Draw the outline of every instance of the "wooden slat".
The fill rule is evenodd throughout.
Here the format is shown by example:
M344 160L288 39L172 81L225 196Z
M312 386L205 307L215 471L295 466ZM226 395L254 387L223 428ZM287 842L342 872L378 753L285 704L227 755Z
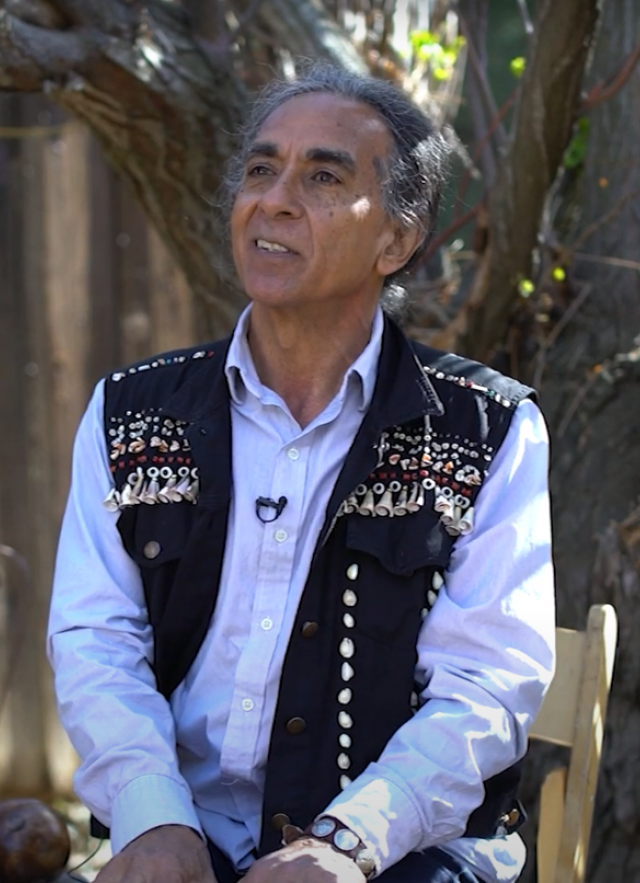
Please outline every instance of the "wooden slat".
M49 447L50 538L55 540L67 496L70 476L70 459L74 435L89 395L88 369L91 347L90 270L89 232L90 228L88 157L89 135L80 123L69 123L61 138L47 142L43 157L43 179L45 260L43 278L45 329L49 344L49 363L42 367L49 372L49 409L44 441ZM71 774L78 761L57 720L51 688L46 692L48 720L46 735L50 774L57 791L69 791ZM47 555L47 567L52 568L53 548ZM46 587L47 606L50 593L51 572ZM49 680L48 666L41 678Z
M36 147L31 153L22 141L3 146L4 159L2 205L3 222L0 226L4 256L0 263L0 377L7 381L0 384L0 462L3 466L0 496L2 542L13 548L26 564L22 571L11 562L7 563L8 615L11 626L8 643L1 649L8 653L10 682L4 714L0 724L1 784L5 793L29 793L43 787L47 780L46 758L42 749L44 725L42 672L44 668L42 645L42 626L47 602L43 597L41 543L38 528L47 512L47 500L41 479L46 472L46 450L37 434L38 367L34 350L34 325L26 278L39 279L42 245L40 233L42 223L38 197L42 183ZM8 125L30 126L42 99L30 96L16 96L10 103ZM39 455L45 462L34 470ZM24 197L29 189L35 199Z
M554 883L555 872L560 845L561 834L563 825L565 794L567 775L567 768L559 768L550 772L546 777L543 783L540 795L539 824L538 828L536 857L537 865L537 883Z
M579 689L586 643L585 633L562 629L556 629L556 672L541 709L531 729L530 738L541 740L568 747L573 744Z
M555 883L582 883L586 870L589 840L593 814L604 727L613 667L617 634L617 619L614 609L608 605L594 605L590 611L587 627L582 681L578 698L574 743L571 756L567 785L564 821L555 879Z

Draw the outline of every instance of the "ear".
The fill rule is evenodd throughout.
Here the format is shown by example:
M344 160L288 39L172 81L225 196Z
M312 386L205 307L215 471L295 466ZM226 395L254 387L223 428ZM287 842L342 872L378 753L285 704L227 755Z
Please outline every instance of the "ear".
M392 236L383 249L378 259L376 270L383 276L388 276L397 272L408 263L414 253L425 239L425 233L416 226L395 225Z

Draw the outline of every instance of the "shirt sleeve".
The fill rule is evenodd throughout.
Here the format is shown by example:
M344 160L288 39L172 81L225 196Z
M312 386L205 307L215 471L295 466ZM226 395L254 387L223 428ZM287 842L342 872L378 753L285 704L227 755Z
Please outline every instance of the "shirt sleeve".
M151 663L153 643L139 570L124 550L117 527L118 513L110 512L101 504L112 486L103 425L104 384L99 383L77 432L73 455L71 488L60 535L49 621L47 649L53 670L61 720L81 760L74 781L75 790L96 817L111 828L112 850L116 852L145 831L163 824L183 824L202 833L188 786L179 772L176 754L174 724L169 704L157 690Z
M457 540L443 586L419 634L417 678L424 686L420 711L394 734L377 762L371 764L324 810L353 829L372 850L380 873L409 853L453 840L463 835L469 815L484 799L483 782L513 764L526 753L528 730L539 709L554 670L555 620L548 486L548 438L542 414L534 403L526 399L517 408L510 427L477 500L475 530Z

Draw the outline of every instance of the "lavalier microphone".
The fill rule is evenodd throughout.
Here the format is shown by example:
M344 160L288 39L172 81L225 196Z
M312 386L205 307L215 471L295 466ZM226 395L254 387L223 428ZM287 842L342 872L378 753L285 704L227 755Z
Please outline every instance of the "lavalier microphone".
M281 514L287 503L287 499L285 496L281 496L277 501L273 499L264 497L258 497L255 502L256 514L260 521L266 524L275 521ZM266 517L262 510L265 509L275 509L275 514L271 517Z

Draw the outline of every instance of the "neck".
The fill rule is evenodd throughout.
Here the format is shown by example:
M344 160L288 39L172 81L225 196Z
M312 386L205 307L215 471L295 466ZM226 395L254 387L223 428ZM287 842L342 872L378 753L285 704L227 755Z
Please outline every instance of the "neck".
M254 302L250 317L248 340L257 373L262 383L278 394L286 403L292 415L301 427L308 425L329 403L336 395L346 372L369 342L376 303L347 315L328 315L326 308L314 314L269 309Z

